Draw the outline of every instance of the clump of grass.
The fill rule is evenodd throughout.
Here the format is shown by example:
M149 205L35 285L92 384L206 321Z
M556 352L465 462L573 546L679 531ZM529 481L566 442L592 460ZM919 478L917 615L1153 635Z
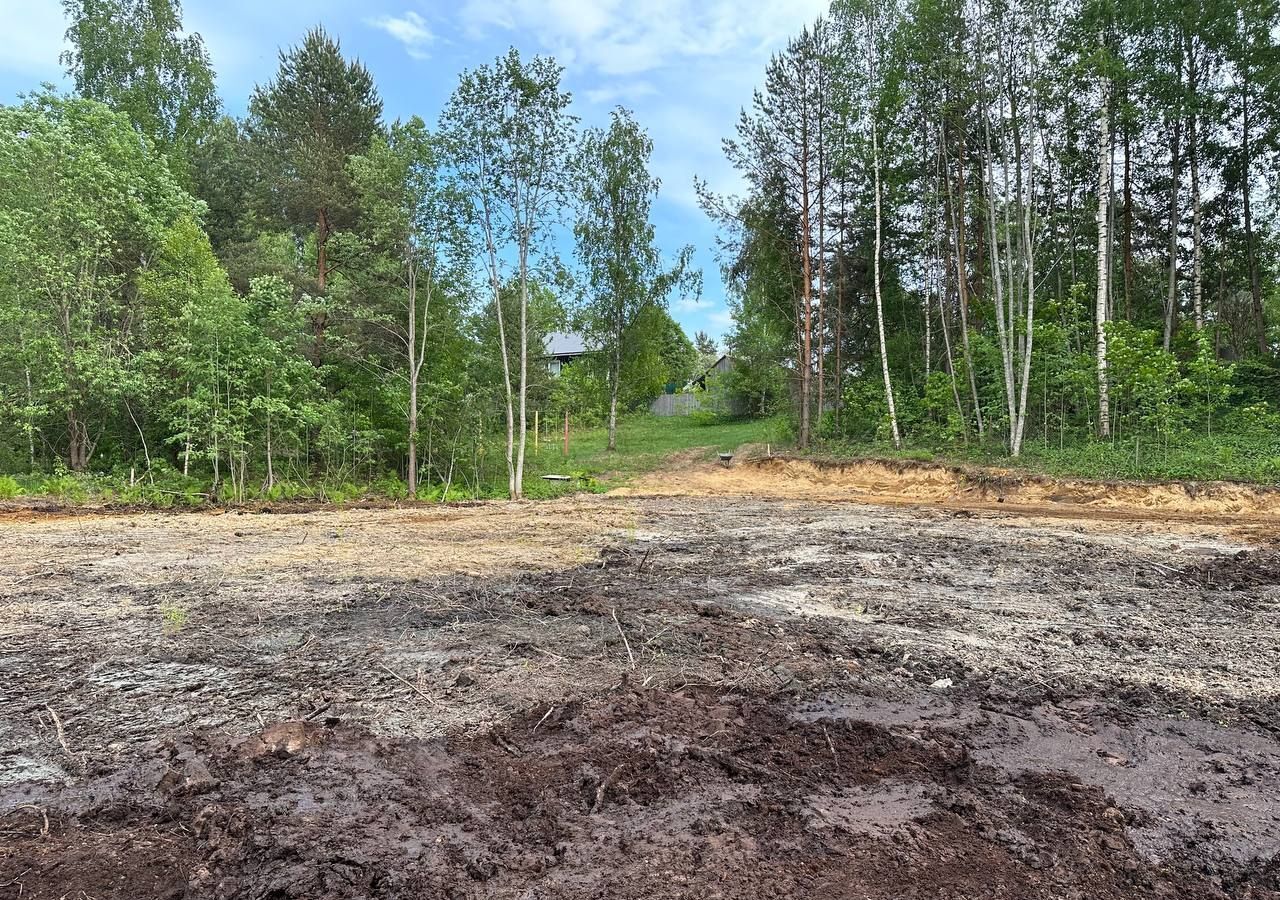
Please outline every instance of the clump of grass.
M189 618L187 610L182 606L170 604L166 604L161 607L161 613L164 624L164 630L172 634L182 630Z

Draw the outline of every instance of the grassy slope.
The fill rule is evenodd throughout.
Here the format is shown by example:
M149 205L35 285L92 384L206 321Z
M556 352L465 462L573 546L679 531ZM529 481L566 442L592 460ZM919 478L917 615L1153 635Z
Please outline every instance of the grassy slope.
M570 453L567 458L562 454L563 432L555 434L552 442L543 441L535 454L531 438L526 464L525 492L529 496L548 496L566 492L574 487L545 482L540 477L545 474L586 475L603 488L614 487L631 477L659 468L673 453L705 448L705 457L712 458L719 451L733 451L743 444L776 441L781 429L769 421L741 421L711 424L699 424L687 417L660 418L645 416L626 419L619 424L618 451L612 454L606 450L607 430L602 427L570 431Z

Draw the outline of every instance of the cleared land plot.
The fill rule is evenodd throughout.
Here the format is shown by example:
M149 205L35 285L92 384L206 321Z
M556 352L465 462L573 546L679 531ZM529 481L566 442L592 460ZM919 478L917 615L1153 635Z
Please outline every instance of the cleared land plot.
M1190 513L1059 510L1050 518L953 496L891 507L797 499L796 472L729 470L689 462L659 496L591 496L511 506L197 514L8 514L0 526L0 897L352 898L357 897L1280 897L1280 682L1280 561L1264 517L1231 526L1218 509L1202 524Z

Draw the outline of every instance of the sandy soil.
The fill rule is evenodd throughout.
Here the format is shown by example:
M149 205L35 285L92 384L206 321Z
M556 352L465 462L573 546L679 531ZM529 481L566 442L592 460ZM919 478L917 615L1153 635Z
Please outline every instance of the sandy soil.
M979 497L936 473L901 476L769 462L722 469L688 463L625 494L467 507L200 514L53 514L11 510L0 523L0 898L712 897L959 898L1280 897L1280 562L1270 497L1213 489L1158 502L1100 503L1071 486L1000 487Z

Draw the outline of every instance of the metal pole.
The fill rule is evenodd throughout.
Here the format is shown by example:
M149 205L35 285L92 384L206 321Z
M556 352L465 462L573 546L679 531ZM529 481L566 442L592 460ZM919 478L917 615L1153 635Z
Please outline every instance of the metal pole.
M563 450L564 457L567 458L569 454L569 412L567 408L565 414L564 427Z

